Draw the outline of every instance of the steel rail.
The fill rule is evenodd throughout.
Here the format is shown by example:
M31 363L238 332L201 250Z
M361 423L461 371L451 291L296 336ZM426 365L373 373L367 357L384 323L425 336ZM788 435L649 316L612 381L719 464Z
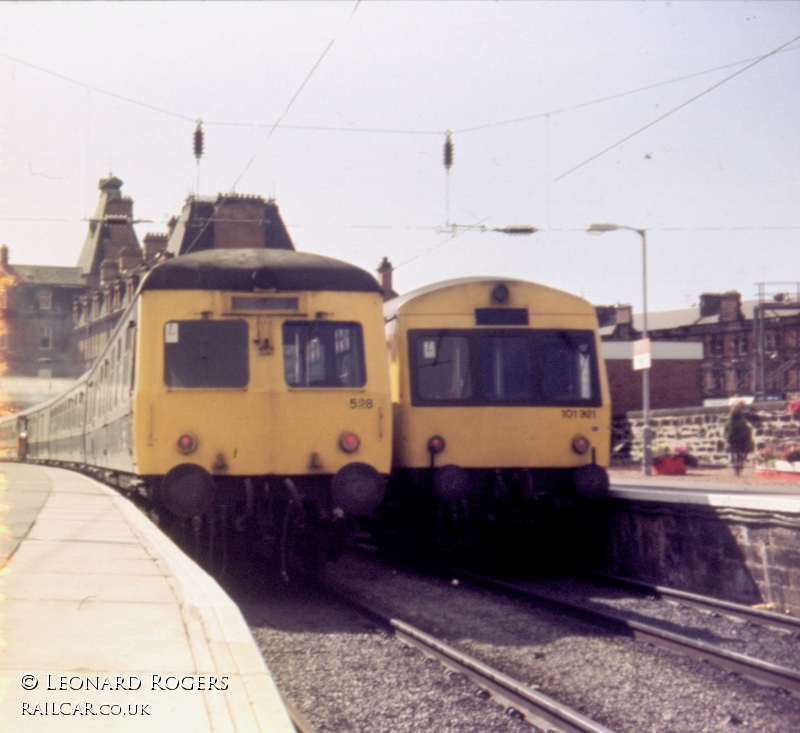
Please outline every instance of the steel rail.
M437 659L445 666L464 675L480 687L490 692L497 701L523 715L528 722L551 733L614 733L610 729L467 654L401 620L391 618L377 611L362 601L354 599L338 588L326 585L326 589L339 600L372 618L390 631L399 639L423 652L427 656Z
M794 695L800 696L800 671L784 667L739 653L726 650L709 643L664 630L656 626L628 619L621 615L580 601L570 601L555 597L543 592L521 587L512 583L485 577L469 572L457 571L463 579L488 588L514 594L519 597L544 603L614 628L632 637L636 640L674 651L699 660L708 662L726 671L734 672L755 682L785 689Z
M622 587L627 587L659 597L680 602L702 610L721 614L782 631L800 633L800 618L724 600L664 586L652 585L639 581L601 573L580 573L580 575L589 579Z

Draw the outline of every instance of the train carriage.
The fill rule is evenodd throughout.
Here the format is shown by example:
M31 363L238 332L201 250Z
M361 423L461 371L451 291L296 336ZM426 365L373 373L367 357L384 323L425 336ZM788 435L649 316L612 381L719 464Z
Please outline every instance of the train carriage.
M470 278L433 284L385 303L384 310L389 349L394 422L393 483L385 509L404 518L402 526L423 528L443 548L493 542L492 538L520 529L525 532L545 521L544 506L606 494L610 442L610 403L594 308L583 299L545 286L512 279Z
M255 534L255 540L279 547L285 562L288 545L301 534L301 543L319 550L335 527L343 525L349 517L372 516L383 498L385 477L390 470L391 409L379 286L371 275L349 264L321 256L287 250L211 250L167 260L150 271L93 368L67 393L0 423L5 449L21 458L91 468L139 487L158 505L178 519L202 518L212 536L233 527Z

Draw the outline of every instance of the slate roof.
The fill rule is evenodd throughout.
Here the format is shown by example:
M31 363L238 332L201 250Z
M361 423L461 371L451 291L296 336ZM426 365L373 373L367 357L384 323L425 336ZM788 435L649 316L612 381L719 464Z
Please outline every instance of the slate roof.
M26 284L62 286L84 287L82 276L83 270L79 267L69 267L26 265L15 265L8 267L12 274L16 275L19 281Z

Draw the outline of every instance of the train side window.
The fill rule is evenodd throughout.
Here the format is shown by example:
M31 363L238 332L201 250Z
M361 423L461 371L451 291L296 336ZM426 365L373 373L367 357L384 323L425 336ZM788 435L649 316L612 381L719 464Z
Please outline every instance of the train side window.
M357 323L331 322L286 321L282 327L282 338L285 381L291 387L363 387L366 381L362 326Z
M593 364L591 344L587 335L564 332L560 332L552 335L542 336L539 342L542 380L542 393L545 400L559 401L580 399L589 400L594 397L593 382Z
M483 336L480 341L481 376L482 390L485 397L495 400L530 400L533 395L533 371L530 340L527 336Z
M192 321L175 321L165 324L164 337L164 379L167 386L173 388L241 388L247 386L249 379L248 323L243 320L196 320Z
M416 371L417 387L420 397L427 400L466 400L472 398L472 380L470 364L470 352L468 339L461 336L427 335L416 338Z

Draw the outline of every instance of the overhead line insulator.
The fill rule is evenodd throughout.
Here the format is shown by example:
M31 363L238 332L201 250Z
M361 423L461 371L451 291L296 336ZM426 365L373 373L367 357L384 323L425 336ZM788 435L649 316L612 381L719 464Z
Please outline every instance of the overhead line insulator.
M451 138L451 134L449 130L446 134L446 140L444 144L444 165L447 171L452 167L453 161L453 144Z
M198 161L203 154L204 142L204 134L202 128L202 121L198 119L193 139L194 147L194 155Z

